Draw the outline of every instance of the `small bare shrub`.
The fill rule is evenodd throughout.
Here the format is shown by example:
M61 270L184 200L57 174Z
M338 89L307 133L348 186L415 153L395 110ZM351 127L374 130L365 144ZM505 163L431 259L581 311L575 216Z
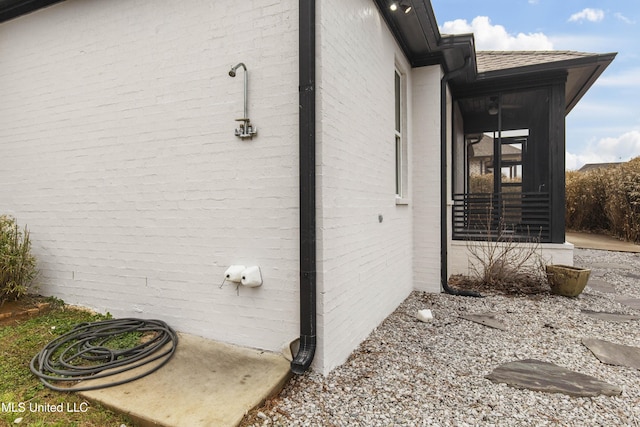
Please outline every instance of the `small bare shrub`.
M487 238L481 241L468 241L466 246L469 254L469 271L472 279L487 287L503 287L508 284L516 287L528 288L537 287L547 283L545 269L546 262L543 258L539 235L535 236L528 234L524 239L515 237L513 230L500 223L497 237L493 238L488 230Z
M29 233L26 227L22 230L20 230L14 217L3 215L0 218L0 307L6 300L14 300L19 298L25 294L37 275L36 262L35 258L31 253L31 243Z

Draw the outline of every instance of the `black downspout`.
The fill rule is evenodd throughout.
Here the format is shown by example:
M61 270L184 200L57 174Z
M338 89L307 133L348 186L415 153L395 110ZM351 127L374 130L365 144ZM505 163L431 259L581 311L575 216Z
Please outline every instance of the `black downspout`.
M447 119L446 98L447 84L449 80L463 73L469 64L471 58L467 57L464 64L459 68L449 72L444 75L441 80L441 151L440 155L441 175L440 201L441 205L440 220L441 270L441 285L444 291L449 294L461 296L465 296L482 297L479 293L468 291L453 289L448 284L448 258L447 247L448 243L447 234L447 170Z
M299 143L299 184L300 222L299 226L300 244L300 342L299 350L291 363L291 371L296 374L303 374L313 362L316 346L316 218L315 151L316 147L315 134L315 0L299 0Z

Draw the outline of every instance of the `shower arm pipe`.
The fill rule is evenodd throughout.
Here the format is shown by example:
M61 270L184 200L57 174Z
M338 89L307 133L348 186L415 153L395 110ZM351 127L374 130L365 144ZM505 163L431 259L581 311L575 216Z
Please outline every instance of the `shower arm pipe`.
M244 115L243 119L247 121L248 117L248 72L246 67L244 63L240 62L232 68L229 74L231 77L235 77L236 73L235 71L240 67L242 67L244 71Z
M244 119L248 119L249 118L248 111L248 72L244 63L240 63L242 66L244 70Z

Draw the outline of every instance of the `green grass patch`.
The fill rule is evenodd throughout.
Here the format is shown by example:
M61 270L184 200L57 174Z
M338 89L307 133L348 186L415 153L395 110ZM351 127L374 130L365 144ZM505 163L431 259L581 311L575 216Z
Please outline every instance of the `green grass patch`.
M56 304L51 310L38 316L8 326L0 325L0 426L59 427L79 426L77 427L132 426L131 420L124 416L115 413L93 402L88 402L77 394L57 392L46 388L29 369L29 362L44 346L57 337L71 330L79 323L104 320L111 316L98 315L65 307L60 304ZM112 339L108 346L115 348L125 348L140 340L140 334L135 332ZM19 424L14 424L17 418L23 418Z

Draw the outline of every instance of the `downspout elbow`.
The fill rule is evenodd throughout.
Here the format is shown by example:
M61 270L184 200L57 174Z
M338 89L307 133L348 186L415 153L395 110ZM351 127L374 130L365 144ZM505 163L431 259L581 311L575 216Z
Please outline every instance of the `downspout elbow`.
M300 335L300 346L298 351L290 366L293 373L299 375L307 371L313 360L316 348L316 335Z

